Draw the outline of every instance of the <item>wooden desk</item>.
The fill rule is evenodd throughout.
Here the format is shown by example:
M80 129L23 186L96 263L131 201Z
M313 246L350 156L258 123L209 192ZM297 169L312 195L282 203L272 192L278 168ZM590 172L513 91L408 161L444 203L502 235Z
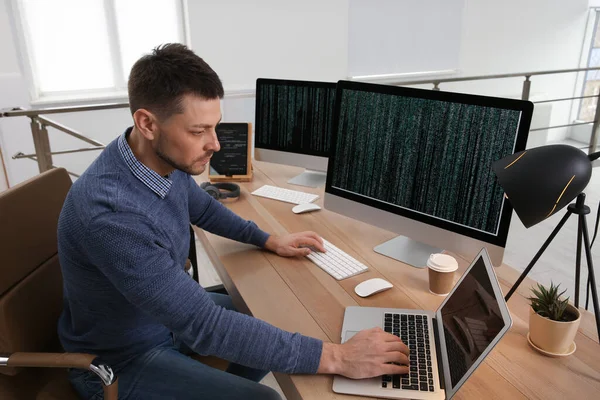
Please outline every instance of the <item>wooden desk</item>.
M427 271L414 268L375 253L372 249L376 245L392 238L395 234L325 210L297 215L290 211L293 205L250 195L251 191L267 184L321 194L318 204L323 205L323 189L301 188L287 184L287 180L301 172L298 168L259 162L254 164L254 181L242 184L242 199L227 206L241 216L254 221L265 231L276 234L313 230L371 268L368 272L338 282L306 259L289 259L239 243L197 230L226 288L239 308L282 329L315 337L327 341L339 343L344 313L346 306L363 306L409 308L435 310L443 299L429 293ZM577 351L572 356L561 358L548 358L538 353L528 345L526 337L528 330L528 302L526 298L534 281L526 279L508 303L515 324L458 393L456 399L564 399L598 399L600 395L600 352L593 315L585 311L576 339ZM287 375L275 373L276 377L288 399L358 399L359 397L332 393L332 376ZM373 277L381 277L395 284L394 288L369 298L358 298L353 290L358 283ZM504 264L496 270L505 294L520 274ZM458 257L460 271L464 271L471 261Z

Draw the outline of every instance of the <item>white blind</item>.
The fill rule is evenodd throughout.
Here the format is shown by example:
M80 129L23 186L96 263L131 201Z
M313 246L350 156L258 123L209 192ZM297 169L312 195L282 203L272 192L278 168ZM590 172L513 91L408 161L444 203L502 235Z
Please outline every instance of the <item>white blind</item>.
M54 92L112 88L114 80L113 69L111 65L114 61L109 46L107 27L105 21L105 2L101 0L82 1L78 0L57 0L53 1L31 0L23 0L25 23L31 48L32 64L40 92Z
M127 81L132 65L142 56L148 53L159 44L183 42L182 18L178 11L178 1L172 0L128 0L115 1L116 22L118 29L122 67L124 81Z
M87 93L112 92L125 89L129 72L134 62L142 55L150 52L153 48L162 43L183 41L183 19L180 12L181 0L73 0L20 0L24 33L29 49L28 54L35 82L35 91L39 98L49 94L66 93Z
M350 76L407 73L458 69L459 63L463 7L465 0L349 0L348 45L348 71Z

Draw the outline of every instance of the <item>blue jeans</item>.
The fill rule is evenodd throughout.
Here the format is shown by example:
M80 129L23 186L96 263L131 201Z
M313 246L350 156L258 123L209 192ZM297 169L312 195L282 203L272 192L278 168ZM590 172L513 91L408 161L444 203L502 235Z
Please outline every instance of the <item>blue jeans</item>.
M140 399L249 399L282 400L277 392L270 388L258 383L268 372L231 363L225 372L205 365L189 357L191 350L185 345L168 340L164 343L132 359L112 367L118 379L119 399L135 400ZM104 398L100 379L93 373L83 370L71 370L69 376L71 383L81 397L85 399L100 400ZM216 293L209 293L216 304L228 309L235 309L229 296Z

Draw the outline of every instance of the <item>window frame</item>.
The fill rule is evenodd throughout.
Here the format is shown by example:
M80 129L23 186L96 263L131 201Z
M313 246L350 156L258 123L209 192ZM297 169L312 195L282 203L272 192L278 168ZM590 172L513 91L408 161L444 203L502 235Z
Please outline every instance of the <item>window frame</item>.
M114 78L114 86L108 89L90 89L70 91L64 91L42 92L35 68L36 63L32 48L32 40L26 26L27 22L25 16L23 0L10 0L9 5L12 9L14 20L15 37L24 76L28 89L31 105L36 106L89 104L97 102L116 101L128 101L127 86L122 65L121 48L115 10L115 2L124 0L103 0L107 25L109 48L113 61L112 65ZM187 0L175 0L176 12L180 37L182 43L189 47L191 47Z
M593 44L598 26L600 23L600 7L590 7L583 39L580 58L579 68L588 68L591 57L592 51L594 48ZM577 75L576 81L573 93L573 97L584 96L587 72L579 72ZM583 104L583 99L576 99L572 101L570 120L572 122L582 121L579 118L581 112L581 108Z

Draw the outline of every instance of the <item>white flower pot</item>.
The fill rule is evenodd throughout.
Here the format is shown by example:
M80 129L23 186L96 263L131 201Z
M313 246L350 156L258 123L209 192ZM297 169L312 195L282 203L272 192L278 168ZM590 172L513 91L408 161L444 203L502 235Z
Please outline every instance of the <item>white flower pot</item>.
M539 315L530 306L529 332L530 339L535 346L550 353L561 354L566 353L574 341L581 319L581 312L570 303L567 307L567 312L577 316L576 320L567 322L554 321Z

